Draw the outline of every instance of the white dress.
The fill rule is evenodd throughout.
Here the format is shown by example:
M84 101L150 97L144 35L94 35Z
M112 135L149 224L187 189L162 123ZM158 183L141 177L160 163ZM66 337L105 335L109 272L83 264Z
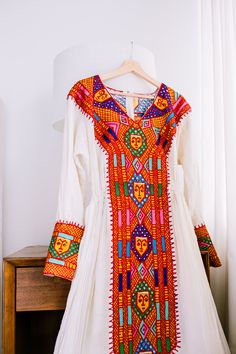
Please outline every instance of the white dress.
M125 98L104 84L98 74L76 82L68 94L64 132L61 178L55 227L49 247L44 270L45 275L62 277L71 280L71 286L53 354L168 353L197 354L224 354L230 352L218 315L204 267L200 251L209 250L210 266L219 267L221 263L206 227L200 210L201 198L197 159L195 152L191 107L182 95L164 84L152 94L152 99Z

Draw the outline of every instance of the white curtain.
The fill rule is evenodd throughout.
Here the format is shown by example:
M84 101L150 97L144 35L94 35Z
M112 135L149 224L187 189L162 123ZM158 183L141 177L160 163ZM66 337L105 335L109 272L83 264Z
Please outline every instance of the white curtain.
M236 354L236 230L236 122L236 17L236 2L232 0L201 0L201 22L200 26L201 40L201 70L202 74L201 83L202 102L201 127L202 178L203 194L203 208L212 236L213 241L221 257L223 265L221 268L211 269L211 276L212 280L211 287L221 321L232 353Z
M1 354L2 342L2 301L3 303L2 292L3 285L2 276L2 268L3 254L2 250L3 242L2 228L3 222L3 210L2 206L3 200L3 169L4 149L4 145L5 141L4 136L4 113L5 113L4 109L4 105L1 99L0 100L0 352Z

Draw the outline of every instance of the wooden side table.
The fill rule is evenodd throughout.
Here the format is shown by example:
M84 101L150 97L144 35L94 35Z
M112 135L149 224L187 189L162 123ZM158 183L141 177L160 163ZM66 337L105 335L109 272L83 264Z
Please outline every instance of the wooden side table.
M43 273L48 246L30 246L22 249L15 253L3 258L3 341L2 354L49 354L53 353L55 342L65 307L67 298L71 283L69 280L57 277L46 277ZM202 254L204 264L209 281L210 279L209 256L207 252Z
M15 253L3 258L3 333L2 353L5 354L37 354L47 354L52 353L56 337L64 311L71 281L57 277L46 277L43 273L47 250L47 246L30 246L22 249Z

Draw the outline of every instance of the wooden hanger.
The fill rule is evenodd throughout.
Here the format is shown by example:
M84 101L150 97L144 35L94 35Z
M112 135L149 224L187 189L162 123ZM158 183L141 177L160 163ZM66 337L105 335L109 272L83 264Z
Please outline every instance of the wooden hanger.
M144 71L139 62L133 59L132 60L133 54L133 41L131 41L131 52L130 59L126 59L122 64L121 66L107 73L99 75L102 81L114 78L131 72L137 75L152 84L158 88L160 88L161 84L161 82L157 81ZM119 95L132 96L138 96L148 98L153 98L153 95L149 94L145 94L126 91L123 91L121 94L119 91ZM112 88L107 87L112 91ZM116 93L115 90L114 93Z

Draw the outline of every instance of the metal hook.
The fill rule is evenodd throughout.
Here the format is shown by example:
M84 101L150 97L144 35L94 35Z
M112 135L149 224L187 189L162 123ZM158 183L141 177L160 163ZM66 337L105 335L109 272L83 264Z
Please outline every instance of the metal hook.
M131 40L131 48L130 59L133 59L133 54L134 42L135 41Z

